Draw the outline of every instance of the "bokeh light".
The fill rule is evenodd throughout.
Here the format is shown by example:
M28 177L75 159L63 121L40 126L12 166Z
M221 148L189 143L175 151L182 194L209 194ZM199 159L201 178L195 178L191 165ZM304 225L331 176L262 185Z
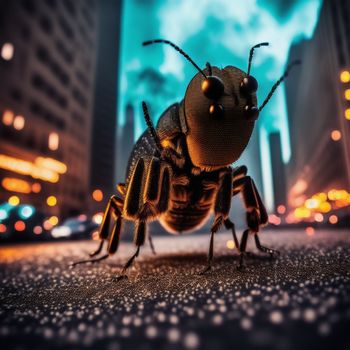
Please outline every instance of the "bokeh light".
M340 131L338 130L333 130L331 133L331 137L333 141L338 141L341 139L341 135L342 136Z
M25 230L26 226L24 221L20 220L18 221L16 221L14 225L15 230L21 232Z
M99 202L103 200L103 192L99 189L95 189L92 194L92 196L95 201Z
M347 70L345 70L340 73L340 78L341 82L346 83L350 82L350 72Z
M56 197L52 195L53 196L49 196L46 201L48 206L51 206L52 207L56 205L57 203L57 199Z
M227 248L231 250L235 248L235 242L232 240L228 240L226 243Z
M14 206L18 205L20 202L20 200L18 196L12 196L8 199L8 203Z

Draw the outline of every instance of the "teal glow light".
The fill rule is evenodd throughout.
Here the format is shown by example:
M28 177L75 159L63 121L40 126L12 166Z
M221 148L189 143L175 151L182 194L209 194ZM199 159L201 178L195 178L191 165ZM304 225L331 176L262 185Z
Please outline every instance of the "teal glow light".
M311 37L317 21L321 0L299 0L291 1L269 0L177 0L155 0L151 1L129 0L124 2L121 45L119 111L118 115L120 124L124 125L126 104L130 102L135 106L136 138L145 129L141 109L141 101L145 100L149 104L151 116L155 122L163 111L172 103L180 101L191 78L196 74L196 70L180 55L170 47L159 45L142 47L141 43L146 40L157 38L166 38L181 46L194 60L199 66L204 67L206 62L222 67L232 65L247 70L249 48L258 42L269 41L271 46L257 50L253 60L252 73L259 81L258 99L261 103L274 83L284 71L290 45L295 41ZM266 146L260 149L265 199L272 205L270 166L268 153L268 134L277 130L281 132L283 158L286 163L291 155L283 84L262 112L257 126L260 137L267 139L259 141Z
M23 205L18 211L19 216L23 219L27 219L31 217L34 214L35 210L33 206L27 205Z
M8 212L4 209L0 209L0 221L3 220L7 219L8 217Z

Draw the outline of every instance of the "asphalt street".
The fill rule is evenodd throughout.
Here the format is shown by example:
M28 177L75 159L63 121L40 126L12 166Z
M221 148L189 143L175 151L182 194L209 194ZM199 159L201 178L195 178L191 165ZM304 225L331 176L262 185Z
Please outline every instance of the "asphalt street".
M93 348L113 350L129 349L283 349L350 349L350 231L316 231L310 236L301 231L261 232L261 241L267 245L280 250L281 256L274 261L262 255L247 258L245 271L237 270L238 256L227 241L232 238L228 232L217 233L215 244L215 258L213 270L203 277L198 273L205 267L209 236L170 236L153 238L157 255L153 255L147 244L143 249L135 265L129 272L129 279L116 280L122 266L134 251L132 244L122 242L117 254L98 264L79 265L74 268L69 267L70 262L85 258L98 242L79 241L8 245L0 246L0 340L2 349L30 349ZM248 249L254 251L252 239Z

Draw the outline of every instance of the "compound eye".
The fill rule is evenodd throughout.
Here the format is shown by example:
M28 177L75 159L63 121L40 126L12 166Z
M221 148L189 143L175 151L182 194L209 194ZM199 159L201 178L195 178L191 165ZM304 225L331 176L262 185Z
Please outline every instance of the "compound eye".
M220 119L222 118L224 114L224 110L222 106L223 105L217 104L212 104L211 106L210 104L209 111L210 115L215 119Z
M207 98L212 100L216 100L222 96L224 92L224 85L221 79L215 76L208 76L202 83L201 87L202 91Z
M250 105L246 105L244 109L244 113L247 120L253 121L258 119L259 113L258 107Z
M244 78L240 85L240 92L244 95L249 95L257 91L258 87L258 83L256 79L252 76L249 75L245 77Z

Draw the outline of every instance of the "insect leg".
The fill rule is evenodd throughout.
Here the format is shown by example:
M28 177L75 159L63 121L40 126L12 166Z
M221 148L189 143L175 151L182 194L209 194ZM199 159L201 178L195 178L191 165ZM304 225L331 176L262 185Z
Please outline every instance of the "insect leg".
M250 231L257 237L260 227L266 225L268 221L268 216L259 194L257 190L253 180L249 176L245 176L233 182L233 194L241 192L243 199L247 212L247 223ZM272 251L271 256L279 253L272 249L261 246L259 239L255 239L256 246L259 251L267 252L267 250Z
M234 223L228 218L224 220L224 222L225 228L229 230L229 228L232 232L233 239L235 244L235 248L240 252L240 245L237 237Z
M122 207L123 205L123 200L119 198L116 196L112 196L108 202L107 207L106 207L102 221L99 232L99 237L101 241L97 249L89 254L92 257L98 255L102 250L104 244L104 240L108 238L109 233L109 229L112 213L117 210L120 212L120 210L117 206ZM119 212L118 215L122 215Z
M122 200L116 196L112 196L109 201L106 208L103 220L101 226L99 235L101 239L101 243L96 251L90 254L90 256L94 256L100 253L101 249L102 250L104 239L108 239L109 240L107 249L108 253L98 258L94 259L88 259L75 262L70 265L75 266L79 264L88 263L93 263L101 261L108 258L112 254L116 252L118 246L121 228L122 220L122 215L120 207L122 207ZM109 234L109 228L112 215L117 217L110 235Z
M213 257L214 239L214 234L218 231L220 227L228 217L229 212L231 204L232 184L232 173L231 168L223 173L221 177L220 186L216 195L214 210L215 216L214 222L211 228L211 232L209 248L207 261L208 263L207 267L200 273L203 274L211 270Z
M167 163L156 157L153 157L149 163L143 200L146 205L147 202L148 213L146 213L146 216L154 217L158 216L167 210L168 206L170 186L170 168ZM151 249L154 255L155 254L155 250L150 232L148 232L148 238Z
M146 233L146 222L144 221L139 220L135 222L134 237L134 242L137 248L135 252L129 259L124 266L121 272L121 275L117 277L117 281L121 280L122 279L127 278L126 272L132 265L135 259L139 254L140 250L140 247L144 244Z

